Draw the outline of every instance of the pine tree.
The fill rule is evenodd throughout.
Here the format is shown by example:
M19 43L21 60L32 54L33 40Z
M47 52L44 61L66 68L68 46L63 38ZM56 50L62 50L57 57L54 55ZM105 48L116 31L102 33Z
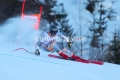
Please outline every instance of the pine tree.
M116 64L120 64L120 31L119 30L115 30L114 34L113 35L113 40L111 42L112 45L110 45L110 51L111 51L113 55L115 65Z
M108 9L107 10L103 4L105 0L87 0L86 10L87 10L92 14L93 18L93 20L90 27L89 26L89 30L90 30L92 34L92 38L90 46L93 48L97 48L99 52L99 54L104 52L105 48L104 50L106 44L104 42L104 38L103 40L104 35L103 35L106 30L107 30L108 22L108 21L113 19L115 17L116 13L114 9L112 7ZM114 2L113 0L112 5Z
M71 37L75 35L73 31L74 30L70 24L69 26L69 19L67 19L68 14L66 12L64 8L64 7L63 3L62 3L57 6L61 7L61 9L59 13L58 11L55 15L55 21L56 19L55 24L59 26L59 28L60 32L61 32L65 35L69 37Z
M46 0L43 2L45 2L43 6L43 10L44 10L42 18L45 19L51 24L55 22L55 16L53 15L51 15L51 13L55 13L57 11L52 10L56 5L57 7L57 0Z

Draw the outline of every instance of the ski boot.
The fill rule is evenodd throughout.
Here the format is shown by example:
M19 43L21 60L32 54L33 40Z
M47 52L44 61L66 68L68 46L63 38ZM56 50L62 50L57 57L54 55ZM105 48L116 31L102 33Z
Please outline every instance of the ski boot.
M59 55L63 58L67 60L69 60L69 58L66 54L65 55L62 51Z

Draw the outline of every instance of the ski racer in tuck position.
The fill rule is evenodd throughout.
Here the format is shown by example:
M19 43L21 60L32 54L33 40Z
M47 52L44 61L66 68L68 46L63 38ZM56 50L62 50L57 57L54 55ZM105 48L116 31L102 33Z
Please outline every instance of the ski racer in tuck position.
M64 47L59 41L58 43L56 39L58 39L58 37L64 39L67 43L69 48L71 46L71 42L69 42L69 39L61 33L59 32L58 31L57 26L53 25L51 25L49 31L48 32L44 32L42 35L42 38L46 38L42 41L38 40L40 41L36 42L36 48L35 55L39 55L40 54L39 49L40 47L44 49L45 51L49 51L49 52L54 50L63 58L68 60L71 59L81 59L81 58L77 56L69 50Z

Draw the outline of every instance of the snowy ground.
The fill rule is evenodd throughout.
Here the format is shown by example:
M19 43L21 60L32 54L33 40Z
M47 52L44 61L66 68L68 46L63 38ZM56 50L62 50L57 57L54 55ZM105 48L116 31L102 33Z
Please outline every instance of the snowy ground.
M47 56L48 53L41 50L41 54L40 56L36 56L32 54L26 53L26 52L22 50L16 51L12 51L11 49L11 52L4 53L2 52L1 54L2 47L0 50L0 79L3 80L120 80L119 74L120 70L119 68L120 66L118 65L105 63L104 65L100 65L90 64L76 62L64 60L59 59L51 58ZM28 50L34 51L32 50L34 49L30 49L28 48L30 47L26 46Z
M120 65L118 65L106 63L103 65L88 64L77 62L70 61L52 58L51 58L47 56L49 53L42 50L40 50L41 54L40 56L37 56L33 54L30 54L24 51L25 50L12 51L18 48L22 47L28 50L33 52L35 50L33 42L33 37L36 33L37 36L37 33L32 32L31 29L26 27L26 25L24 26L26 29L27 30L22 30L22 32L20 35L16 33L19 29L15 29L21 26L18 23L20 22L15 19L15 20L11 21L10 19L11 23L6 23L2 29L0 27L0 80L120 80L119 74L120 70L120 68L119 70ZM17 36L19 35L19 43L17 43L16 35ZM52 53L55 54L57 53Z

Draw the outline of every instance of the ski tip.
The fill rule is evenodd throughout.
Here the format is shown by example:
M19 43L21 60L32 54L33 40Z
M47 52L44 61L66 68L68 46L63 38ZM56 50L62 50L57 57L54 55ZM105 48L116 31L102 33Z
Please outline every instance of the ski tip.
M104 62L91 60L90 63L101 65L105 64L104 63Z

